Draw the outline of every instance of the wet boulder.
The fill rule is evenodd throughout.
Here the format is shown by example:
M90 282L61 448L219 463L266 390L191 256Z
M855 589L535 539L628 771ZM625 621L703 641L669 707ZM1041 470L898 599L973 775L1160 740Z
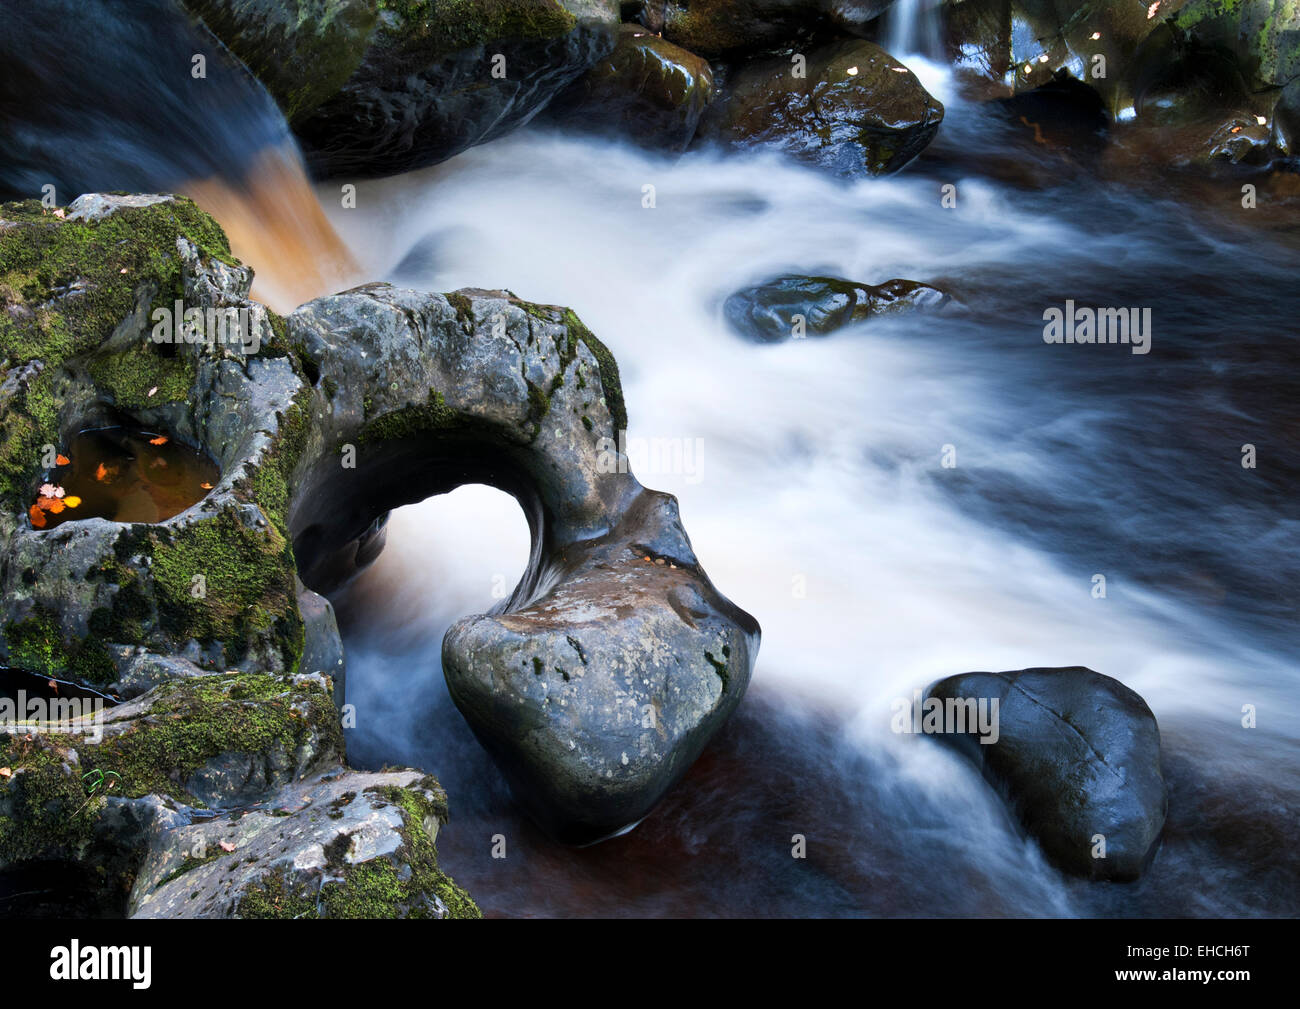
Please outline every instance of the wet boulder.
M337 93L360 64L377 21L377 0L311 0L305 3L286 4L281 0L182 0L186 8L197 17L249 68L276 100L285 117L292 122L307 115L328 98Z
M753 61L737 70L701 122L699 139L732 148L777 151L841 176L882 175L900 171L932 141L944 116L943 106L928 93L912 72L874 43L852 39L822 47L807 55L806 76L798 76L799 65L788 56Z
M560 95L547 110L546 119L568 130L621 137L653 150L683 151L695 134L698 122L714 93L714 75L707 61L636 25L621 25L615 49Z
M424 0L414 4L384 4L359 66L335 94L294 125L310 169L319 176L371 177L397 174L443 161L469 148L504 135L534 118L554 97L613 49L618 16L614 5L585 0Z
M997 702L990 742L982 742L968 720L963 731L946 731L937 737L967 755L1006 798L1028 833L1038 840L1049 859L1072 874L1095 880L1127 881L1139 878L1154 855L1166 816L1167 796L1160 758L1160 736L1155 717L1141 696L1118 681L1081 666L970 673L947 677L930 686L926 696L954 706Z
M874 287L838 278L789 275L735 292L724 302L724 316L735 331L759 342L773 343L804 335L824 336L844 327L878 316L922 309L938 309L952 303L943 291L929 285L901 279L890 280Z
M809 35L815 30L835 27L854 33L864 31L869 23L891 5L892 0L650 0L642 6L640 17L643 24L672 42L711 58L775 48Z

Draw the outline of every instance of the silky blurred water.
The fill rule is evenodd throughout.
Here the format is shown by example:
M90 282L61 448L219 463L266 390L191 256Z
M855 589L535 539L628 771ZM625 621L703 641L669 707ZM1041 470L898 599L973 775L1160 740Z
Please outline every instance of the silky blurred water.
M632 834L580 852L554 845L521 820L500 777L448 700L438 661L442 632L456 617L485 610L513 586L527 559L527 529L517 505L496 491L469 487L394 514L386 554L338 600L348 653L348 700L359 707L349 752L359 764L412 763L436 773L450 793L453 819L438 841L444 865L492 915L1238 915L1295 913L1300 880L1292 843L1300 800L1295 611L1300 581L1296 247L1206 208L1077 176L1027 190L924 160L902 175L846 185L774 158L693 154L671 164L616 146L534 132L475 149L433 170L359 186L358 209L332 215L354 254L394 282L435 290L502 286L531 301L570 305L619 358L632 438L700 439L699 472L636 471L643 484L676 494L695 549L716 585L763 624L763 641L749 697L682 784ZM954 672L1080 664L1118 678L1146 698L1161 726L1172 801L1162 851L1139 884L1082 884L1049 867L975 772L929 740L889 732L890 701ZM758 347L726 329L720 304L734 289L787 272L836 275L874 284L896 276L946 285L968 305L965 315L882 318L832 336ZM1043 310L1071 299L1081 306L1151 307L1153 350L1043 343ZM945 75L923 65L919 73L948 104L947 141L996 146L978 112L944 92ZM791 859L792 835L806 835L809 858ZM506 835L508 858L490 858L492 835ZM1240 726L1245 704L1257 706L1258 729ZM1258 468L1241 467L1245 443L1256 445ZM941 206L941 185L956 185L956 208ZM1106 576L1106 598L1093 598L1095 574Z

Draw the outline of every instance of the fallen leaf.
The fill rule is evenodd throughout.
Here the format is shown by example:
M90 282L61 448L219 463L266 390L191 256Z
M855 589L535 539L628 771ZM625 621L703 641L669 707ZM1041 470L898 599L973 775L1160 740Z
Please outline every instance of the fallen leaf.
M200 483L201 489L208 490L213 490L213 484L206 482Z
M39 492L39 496L52 498L62 496L61 489L57 486L49 483L45 483L40 486Z
M12 777L12 768L5 766L7 767L0 767L0 777L7 778Z
M151 467L158 468L167 468L167 463L165 459L161 457L157 457L151 462Z
M50 503L43 509L54 514L60 514L65 508L64 501L58 498L50 499Z
M60 453L56 458L56 466L66 466L70 464L70 459Z
M236 850L236 846L234 843L226 841L219 842L219 847L226 852L232 852Z
M37 505L33 505L29 510L29 518L33 527L38 529L46 526L47 522L45 514Z
M166 444L169 440L167 436L158 436L149 440L149 444L156 446L160 446Z
M75 509L81 504L81 498L74 495L69 495L63 499L64 503L68 508Z
M150 389L147 394L148 398L154 396L158 390L158 387L155 386Z
M58 684L56 680L50 679L46 685L56 694L58 694Z
M97 467L95 473L95 480L98 482L104 482L108 478L110 470L101 462Z
M58 208L53 211L53 216L59 219L65 219L65 210L62 208Z

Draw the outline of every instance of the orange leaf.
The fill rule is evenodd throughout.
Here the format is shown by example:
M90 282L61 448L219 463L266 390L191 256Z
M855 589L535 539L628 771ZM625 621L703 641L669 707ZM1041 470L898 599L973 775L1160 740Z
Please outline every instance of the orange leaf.
M58 693L58 684L56 680L50 679L46 685L56 694Z
M55 498L46 509L47 510L54 514L59 514L64 510L65 506L62 499Z
M0 777L7 778L12 778L12 768L5 766L7 767L0 767Z
M62 504L56 497L42 495L37 498L36 506L44 511L53 511L56 504Z
M47 523L46 517L43 511L37 506L33 505L29 510L29 518L33 527L38 528L44 528Z
M70 464L70 459L60 453L56 458L56 465L62 467Z
M200 485L203 490L209 490L213 489L213 484L206 482L204 482Z
M169 440L167 436L158 436L149 440L150 445L159 446L166 444Z

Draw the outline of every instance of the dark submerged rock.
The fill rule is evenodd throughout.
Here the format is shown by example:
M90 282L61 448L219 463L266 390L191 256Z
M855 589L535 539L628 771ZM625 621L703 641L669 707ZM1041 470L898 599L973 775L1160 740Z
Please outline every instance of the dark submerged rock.
M1160 757L1160 737L1156 720L1142 697L1118 681L1081 666L958 674L941 680L930 686L926 696L941 699L998 699L998 741L983 745L973 733L940 735L940 739L970 757L993 784L1003 790L1027 831L1039 841L1049 858L1067 872L1094 880L1136 880L1153 857L1165 819L1167 799ZM1096 834L1105 837L1105 858L1093 857Z
M837 278L790 275L733 293L724 304L724 313L729 323L737 332L761 342L780 342L793 337L797 317L802 316L806 333L823 336L849 325L880 315L923 309L936 309L952 303L945 293L933 286L895 278L875 287Z
M927 92L913 73L874 43L851 39L822 47L807 55L806 78L797 77L789 56L771 57L746 64L736 71L700 123L699 138L735 148L777 150L841 176L883 175L901 170L931 142L943 118L943 106Z

